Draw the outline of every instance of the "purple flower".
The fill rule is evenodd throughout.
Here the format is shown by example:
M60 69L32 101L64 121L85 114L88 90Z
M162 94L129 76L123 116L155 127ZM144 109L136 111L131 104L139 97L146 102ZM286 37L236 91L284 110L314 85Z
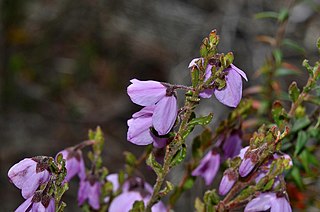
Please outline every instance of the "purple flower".
M242 78L244 78L247 82L248 80L245 73L234 65L232 63L231 65L223 71L227 73L225 77L226 81L226 87L221 90L215 89L207 89L202 92L201 92L199 96L203 98L209 98L214 94L219 101L224 104L230 107L237 107L242 97ZM205 73L205 80L208 80L211 75L211 70L213 66L212 64L208 63ZM196 65L196 61L200 59L203 60L202 58L196 58L191 61L189 65L189 68ZM217 65L214 66L218 66L218 63Z
M145 205L146 205L150 198L153 191L152 187L147 183L140 178L136 177L132 177L134 178L130 178L124 183L122 187L122 192L124 192L115 198L114 198L110 205L109 210L109 211L116 212L125 212L130 211L135 201L143 201ZM166 211L166 209L163 203L159 202L153 206L152 209L153 212L159 212ZM112 176L111 181L115 180Z
M11 182L17 187L22 190L22 196L26 199L30 198L35 192L39 186L40 185L47 182L49 180L50 174L48 170L48 158L46 157L42 157L38 156L40 157L27 158L22 160L18 163L11 167L9 171L8 172L8 176Z
M67 148L67 149L60 152L57 154L61 153L63 157L66 161L66 163L65 165L67 170L67 174L65 178L65 180L69 182L77 173L80 179L80 180L84 180L85 176L86 177L84 160L83 159L81 150L76 150L73 148Z
M223 148L224 153L224 157L225 159L230 158L232 158L240 153L241 148L242 150L242 144L241 146L242 141L240 137L239 132L232 132L231 135L224 140L222 150Z
M228 193L233 186L236 181L238 178L238 174L232 169L227 169L224 174L222 179L220 183L219 189L219 193L220 195L224 195Z
M252 171L256 164L258 160L257 150L256 149L254 150L246 151L242 159L243 159L240 165L239 169L239 173L241 177L245 177L246 176Z
M89 204L93 209L98 210L100 207L100 201L101 185L99 181L97 180L95 176L89 175L85 180L81 180L80 182L80 186L78 192L78 201L79 205L82 205L88 198L88 202Z
M127 92L133 102L139 105L144 106L151 106L155 105L154 109L152 113L152 125L159 135L164 135L168 133L174 125L177 115L178 108L175 93L172 88L168 85L155 81L150 80L148 81L142 81L135 79L133 79L129 82L133 83L127 87Z
M286 198L284 196L280 197L278 197L276 193L268 192L264 193L262 193L257 197L251 200L246 206L244 211L247 212L265 211L270 209L270 212L291 212L292 210L290 205Z
M28 211L33 212L37 212L41 211L46 212L55 212L55 203L54 198L51 197L47 195L42 195L41 192L37 192L33 195L35 196L30 197L18 207L15 211L16 212L23 212Z
M197 168L193 170L192 175L193 176L201 176L205 181L206 185L210 185L216 175L220 165L220 155L216 152L213 150L206 154L200 162L200 163Z
M134 113L132 117L127 123L129 127L127 134L127 140L137 145L147 145L153 142L154 140L152 133L149 128L152 127L152 117L155 107L156 106L148 106L143 108L143 109L136 113Z

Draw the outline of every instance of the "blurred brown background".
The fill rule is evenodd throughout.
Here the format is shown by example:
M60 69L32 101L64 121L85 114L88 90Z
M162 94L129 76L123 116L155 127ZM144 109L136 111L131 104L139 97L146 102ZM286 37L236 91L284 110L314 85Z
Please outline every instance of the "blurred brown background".
M106 136L105 163L111 172L117 171L123 164L122 152L126 149L138 154L144 148L135 146L126 141L127 119L140 108L131 102L126 93L126 88L132 78L157 80L180 84L189 84L188 71L187 66L191 59L198 56L198 51L202 38L213 29L217 29L221 37L220 52L234 51L235 57L235 64L246 72L250 81L244 85L260 84L253 76L254 71L262 65L266 55L270 54L270 46L257 42L256 36L263 34L272 36L278 27L274 20L255 20L253 14L264 11L278 11L288 2L273 0L253 1L211 0L166 0L160 1L126 0L0 0L0 127L0 193L1 211L13 211L23 200L19 190L7 180L7 171L12 165L24 158L39 155L47 155L54 156L58 151L86 139L88 130L100 124ZM285 50L285 60L299 66L304 57L315 60L317 53L315 42L320 33L319 0L295 1L289 21L286 36L294 40L306 50L305 55L289 50ZM211 99L199 109L200 113L205 114L215 108L215 123L226 116L225 107ZM66 200L68 204L67 211L76 211L76 183L71 183L72 192L67 193ZM187 193L179 203L177 210L185 208L189 211L193 211L193 198L195 194ZM179 175L172 175L173 181L179 181Z

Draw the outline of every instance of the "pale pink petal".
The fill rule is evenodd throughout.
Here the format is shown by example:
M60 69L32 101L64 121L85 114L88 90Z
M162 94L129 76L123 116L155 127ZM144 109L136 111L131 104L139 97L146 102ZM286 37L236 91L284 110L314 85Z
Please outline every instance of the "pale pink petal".
M11 167L9 171L8 172L8 176L10 180L14 185L20 189L21 189L23 184L29 176L35 173L36 172L36 168L37 162L29 158L27 158L20 161L20 162Z
M158 133L160 135L164 135L168 133L170 131L174 124L177 116L178 108L177 104L177 100L175 96L167 96L160 100L157 104L154 113L152 117L152 122L155 129Z
M278 197L280 198L276 198L276 200L271 202L271 208L270 212L290 212L292 211L291 207L289 203L286 199L285 197Z
M150 131L150 127L152 126L152 117L150 116L141 116L141 117L133 119L128 120L127 124L129 126L127 134L127 140L137 145L147 145L153 142L153 138Z
M247 81L248 81L246 74L240 69L234 65L232 64L230 65L232 69L233 69L239 74Z
M127 87L127 92L133 102L139 105L144 106L148 106L156 104L156 103L166 95L166 87L159 82L150 80L146 81L142 81L135 79L133 79L129 82L133 83Z
M15 211L16 212L24 212L29 210L27 209L30 209L32 202L32 200L33 196L29 198L22 203Z
M251 200L246 206L244 211L246 212L250 212L265 211L271 208L272 201L275 201L276 197L274 193L269 193L269 192L267 193L262 193L257 197Z
M230 107L237 107L242 97L242 81L241 77L237 72L230 68L228 68L228 74L226 77L226 87L221 90L214 89L214 93L217 99L222 103Z

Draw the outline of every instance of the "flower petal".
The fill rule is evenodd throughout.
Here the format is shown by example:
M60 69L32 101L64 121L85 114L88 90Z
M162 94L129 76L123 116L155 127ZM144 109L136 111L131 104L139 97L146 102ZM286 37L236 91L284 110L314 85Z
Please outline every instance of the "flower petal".
M155 129L158 133L160 135L164 135L168 133L174 125L177 115L178 108L177 104L177 100L175 96L167 96L160 100L157 104L154 113L152 117L152 122Z
M88 195L89 201L88 201L90 205L93 209L98 210L100 207L100 198L101 186L99 182L97 182L92 186L90 186L90 190L88 191L89 193Z
M275 199L276 197L274 193L267 192L269 193L262 193L257 197L251 200L246 206L244 211L247 212L265 211L269 209L270 209L272 203Z
M80 181L80 183L78 193L78 203L80 207L88 197L89 193L88 191L89 187L89 182L87 181Z
M224 195L228 193L234 184L235 182L235 180L230 180L228 175L224 175L220 183L219 188L219 193L220 195Z
M285 212L290 212L292 211L291 207L289 203L286 199L285 197L278 197L280 198L276 198L276 200L271 202L271 208L270 212L280 212L278 211Z
M29 210L32 203L32 199L33 197L34 196L30 197L21 204L15 211L16 212L23 212L28 211L28 208Z
M233 69L239 74L247 81L248 81L246 74L240 69L234 65L232 64L230 65L232 69Z
M133 83L127 87L127 92L133 102L139 105L144 106L148 106L152 105L156 103L166 95L166 87L159 82L150 80L146 81L142 81L135 79L133 79L129 82Z
M230 107L237 107L242 97L242 80L240 75L234 70L230 68L229 68L225 71L228 71L228 75L226 77L226 86L224 89L220 90L214 89L214 93L217 99L222 103Z
M128 126L129 126L127 134L127 140L137 145L147 145L153 142L153 138L150 131L150 127L152 126L152 117L150 116L142 116L138 118L133 118L127 121Z
M35 173L30 176L29 177L25 182L22 187L22 196L26 199L32 196L39 186L40 185L48 181L50 176L48 172L49 171L42 171L44 172Z
M20 161L20 162L11 167L9 171L8 172L8 176L10 180L14 185L20 189L22 188L22 186L28 177L36 172L36 168L37 162L29 158L27 158Z
M225 155L225 159L230 158L232 158L240 153L241 148L242 150L242 144L241 146L242 141L238 133L233 133L225 140L223 146L223 150Z
M202 98L209 98L213 95L214 91L214 89L207 89L203 90L202 92L200 92L199 96Z

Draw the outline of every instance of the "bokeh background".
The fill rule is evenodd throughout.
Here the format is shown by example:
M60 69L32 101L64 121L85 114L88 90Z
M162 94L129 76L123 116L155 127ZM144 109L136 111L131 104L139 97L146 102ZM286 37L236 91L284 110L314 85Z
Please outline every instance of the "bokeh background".
M221 39L219 50L223 52L233 51L236 65L247 73L249 80L245 87L259 83L261 79L255 77L255 71L262 65L270 51L270 46L256 41L259 35L274 35L277 29L277 23L273 20L256 20L254 14L265 11L278 11L287 5L289 1L269 0L250 1L246 0L164 0L160 1L150 0L18 0L1 0L0 9L0 178L0 211L13 211L23 200L19 190L9 183L7 176L8 169L15 163L26 157L41 155L53 156L58 152L87 138L88 129L94 129L98 124L103 129L106 139L104 162L111 172L116 172L121 168L124 161L122 151L128 150L138 154L142 152L143 147L134 146L126 140L127 120L139 107L133 104L125 93L130 79L135 78L145 80L150 79L180 84L190 84L187 67L192 58L198 57L198 50L202 39L213 29L217 29ZM286 37L294 40L305 49L304 53L284 49L284 60L301 67L302 60L306 57L313 61L317 58L316 40L320 35L320 0L315 0L295 1L292 7L286 33ZM214 100L210 99L199 109L199 113L205 114L214 109L216 115L213 125L227 116L229 109ZM177 210L193 211L193 199L198 194L187 192L179 202ZM77 211L76 195L77 183L71 183L71 192L66 193L67 211ZM173 181L180 181L179 168L171 177ZM151 173L147 173L146 181L154 181ZM305 76L301 75L297 80L305 83ZM204 188L203 183L199 179L196 186ZM285 79L283 86L288 86Z

